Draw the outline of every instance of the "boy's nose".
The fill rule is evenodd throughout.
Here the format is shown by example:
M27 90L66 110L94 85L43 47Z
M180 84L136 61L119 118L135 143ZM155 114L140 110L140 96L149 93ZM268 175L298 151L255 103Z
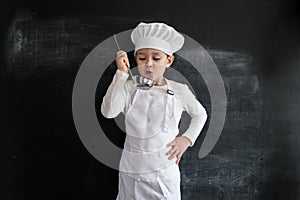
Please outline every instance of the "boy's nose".
M153 64L151 60L152 59L147 59L146 62L146 67L152 67L152 63Z

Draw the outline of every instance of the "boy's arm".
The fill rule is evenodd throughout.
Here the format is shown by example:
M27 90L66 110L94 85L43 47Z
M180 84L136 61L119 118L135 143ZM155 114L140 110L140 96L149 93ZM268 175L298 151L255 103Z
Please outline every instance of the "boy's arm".
M189 89L187 85L185 91L185 94L183 98L183 105L184 109L191 117L191 121L189 126L185 133L181 134L190 140L191 144L190 146L193 146L196 140L204 126L205 123L207 119L207 114L205 109L201 104L195 97L191 91Z
M103 99L101 106L101 112L104 117L109 118L113 118L117 116L120 112L124 112L126 101L126 95L125 84L128 78L128 74L123 72L118 69L115 74L111 83Z

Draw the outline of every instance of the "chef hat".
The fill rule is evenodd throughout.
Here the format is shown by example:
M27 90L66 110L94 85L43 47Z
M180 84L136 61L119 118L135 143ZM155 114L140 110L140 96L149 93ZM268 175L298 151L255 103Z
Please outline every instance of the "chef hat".
M171 55L182 47L184 42L184 37L172 27L167 25L163 23L149 23L147 24L142 22L138 24L138 26L132 31L131 35L131 39L135 46L135 50L134 55L139 49L146 48L153 48L161 51L167 54L167 55Z

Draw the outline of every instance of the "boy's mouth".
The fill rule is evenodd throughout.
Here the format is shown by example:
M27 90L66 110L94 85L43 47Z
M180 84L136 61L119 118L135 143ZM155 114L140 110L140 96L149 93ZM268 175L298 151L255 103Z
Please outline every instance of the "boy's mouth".
M153 71L147 70L146 73L148 75L152 75L153 73Z

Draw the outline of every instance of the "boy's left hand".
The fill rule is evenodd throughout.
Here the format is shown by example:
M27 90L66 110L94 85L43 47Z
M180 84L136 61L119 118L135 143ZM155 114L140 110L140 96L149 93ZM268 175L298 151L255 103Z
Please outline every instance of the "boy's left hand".
M180 137L176 137L171 143L167 144L167 147L172 147L166 154L166 155L170 155L169 158L170 160L174 158L175 157L177 157L176 164L178 164L179 163L181 158L183 154L186 150L191 144L191 142L187 137L183 136L178 136Z

